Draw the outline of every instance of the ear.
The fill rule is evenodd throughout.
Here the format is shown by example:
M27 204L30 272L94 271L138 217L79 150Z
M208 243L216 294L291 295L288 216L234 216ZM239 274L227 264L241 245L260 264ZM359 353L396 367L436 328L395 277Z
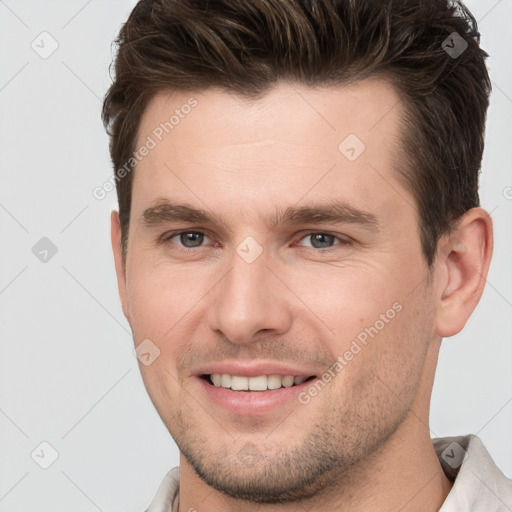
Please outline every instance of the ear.
M117 278L118 288L120 298L123 312L129 324L130 322L130 318L127 298L126 275L126 264L122 256L121 229L118 211L111 211L111 240Z
M437 256L438 260L437 265L441 275L440 284L440 296L437 309L436 332L440 337L446 337L454 335L461 331L481 298L485 284L492 255L493 243L492 221L489 214L483 209L478 207L470 210L463 215L455 231L441 238Z

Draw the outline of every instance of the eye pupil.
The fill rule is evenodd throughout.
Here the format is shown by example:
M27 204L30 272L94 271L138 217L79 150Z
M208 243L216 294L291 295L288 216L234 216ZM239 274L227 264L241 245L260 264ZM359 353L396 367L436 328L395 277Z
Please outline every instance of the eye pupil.
M187 233L182 233L180 236L180 242L186 247L197 247L201 245L204 239L204 235L202 233L194 232L189 232Z
M334 235L325 234L321 233L319 233L311 235L311 238L312 246L316 248L323 248L332 246L334 242Z
M204 234L200 232L183 232L179 234L180 242L184 247L191 248L200 247L204 242ZM336 236L325 233L314 233L309 235L312 247L319 249L332 247L335 242Z

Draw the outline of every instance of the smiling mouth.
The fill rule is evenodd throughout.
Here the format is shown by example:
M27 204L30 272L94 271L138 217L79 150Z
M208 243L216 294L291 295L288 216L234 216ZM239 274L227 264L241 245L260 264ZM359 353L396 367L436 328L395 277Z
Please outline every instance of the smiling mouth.
M305 382L312 380L316 376L312 376L274 375L264 375L252 377L216 373L212 374L204 374L200 377L214 387L220 387L236 391L260 391L275 390L283 388L287 388L297 386Z

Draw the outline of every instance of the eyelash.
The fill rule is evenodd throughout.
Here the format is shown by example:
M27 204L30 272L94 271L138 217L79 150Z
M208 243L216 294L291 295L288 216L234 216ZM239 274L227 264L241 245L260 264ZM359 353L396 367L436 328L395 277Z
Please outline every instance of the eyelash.
M304 246L306 248L315 250L315 252L320 252L325 253L333 251L337 249L341 246L345 246L352 245L352 240L347 237L345 239L338 235L332 233L321 231L309 231L294 240L294 244L310 236L320 234L330 236L332 236L340 242L329 248L319 248ZM201 234L208 237L208 234L202 231L190 230L183 230L181 231L172 232L164 234L159 240L159 243L164 244L170 244L172 239L177 236L184 234ZM196 250L206 247L204 246L200 246L192 248L186 247L182 245L174 244L182 251L187 252L198 251Z

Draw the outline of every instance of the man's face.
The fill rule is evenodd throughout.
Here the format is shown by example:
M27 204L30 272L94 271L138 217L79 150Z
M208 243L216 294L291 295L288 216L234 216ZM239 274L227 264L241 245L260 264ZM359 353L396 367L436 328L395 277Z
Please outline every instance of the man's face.
M401 159L399 143L401 104L393 87L373 79L354 86L313 89L279 85L260 99L251 101L217 90L194 94L160 94L151 101L141 123L137 146L152 146L135 170L126 269L120 271L120 286L124 309L137 345L144 341L147 353L160 355L149 365L141 364L142 376L153 403L188 462L208 484L232 496L269 503L306 497L340 479L343 469L366 460L414 416L426 416L430 382L433 353L435 301L421 247L414 199L399 181L393 165ZM174 114L172 129L161 127ZM239 388L250 386L256 390L234 390L218 384ZM299 384L288 388L292 376Z

